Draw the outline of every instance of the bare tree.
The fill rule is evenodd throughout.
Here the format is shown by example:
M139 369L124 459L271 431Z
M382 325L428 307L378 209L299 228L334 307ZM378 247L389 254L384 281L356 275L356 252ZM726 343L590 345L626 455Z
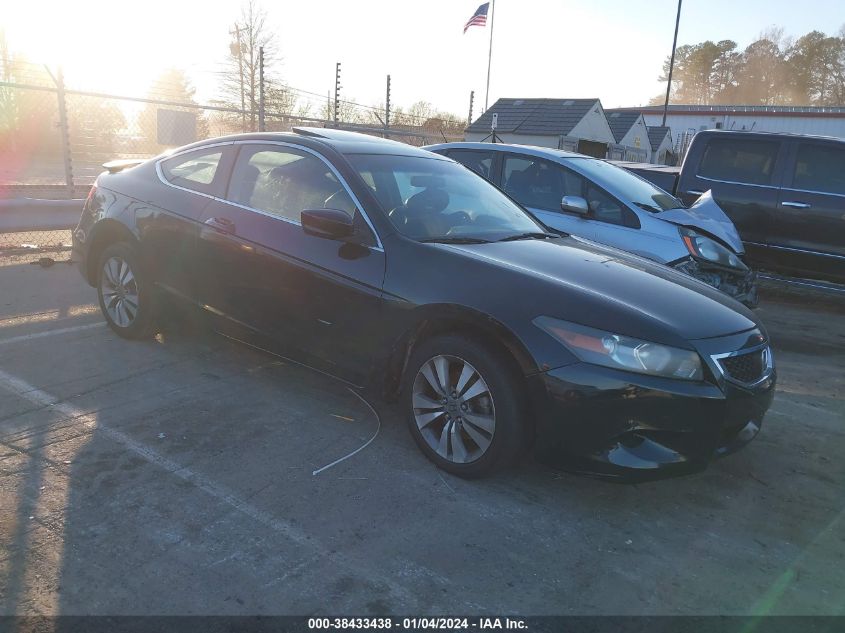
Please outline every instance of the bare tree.
M276 72L281 63L275 43L276 35L267 24L267 13L257 0L246 0L241 9L240 16L230 32L232 40L226 62L226 68L221 74L220 90L223 102L230 107L245 110L242 120L244 126L251 130L257 129L260 72L259 63L260 49L264 49L265 109L269 114L290 115L296 107L296 98L281 80Z

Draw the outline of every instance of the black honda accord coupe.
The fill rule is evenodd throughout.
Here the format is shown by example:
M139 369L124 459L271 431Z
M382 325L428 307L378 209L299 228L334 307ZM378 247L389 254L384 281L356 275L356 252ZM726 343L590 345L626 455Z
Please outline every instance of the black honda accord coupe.
M754 314L719 291L660 264L576 238L551 233L493 185L449 159L396 142L337 130L300 128L286 134L264 133L232 136L199 142L148 161L109 163L90 193L74 237L74 255L86 280L97 289L105 321L121 337L142 338L154 334L164 299L193 306L209 316L217 332L293 359L386 398L400 398L412 436L426 456L443 469L465 477L485 475L515 460L526 448L571 470L618 478L660 476L692 472L749 442L758 432L773 397L775 374L767 333Z

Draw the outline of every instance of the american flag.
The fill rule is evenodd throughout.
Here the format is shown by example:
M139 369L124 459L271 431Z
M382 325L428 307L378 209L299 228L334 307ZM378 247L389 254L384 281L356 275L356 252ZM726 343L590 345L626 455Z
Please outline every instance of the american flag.
M486 26L487 15L489 7L489 2L481 4L473 15L466 24L464 28L464 34L472 26L478 25L479 26Z

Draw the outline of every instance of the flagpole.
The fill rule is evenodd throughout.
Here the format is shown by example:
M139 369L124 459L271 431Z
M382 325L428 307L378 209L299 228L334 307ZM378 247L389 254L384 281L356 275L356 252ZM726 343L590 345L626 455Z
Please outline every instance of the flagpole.
M490 19L490 36L488 58L487 83L486 86L484 111L488 109L489 92L490 80L490 76L492 53L493 31L495 15L494 4L495 6L495 0L491 0L490 11L491 16Z

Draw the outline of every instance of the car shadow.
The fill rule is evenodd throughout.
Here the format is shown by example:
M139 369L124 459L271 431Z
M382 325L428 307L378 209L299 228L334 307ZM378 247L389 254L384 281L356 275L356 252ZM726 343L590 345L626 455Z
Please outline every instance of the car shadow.
M712 464L706 472L679 479L622 486L560 472L530 460L494 477L466 482L435 469L412 444L400 406L372 401L378 415L340 383L293 364L226 341L193 320L177 320L153 341L124 342L104 327L5 350L0 369L17 380L0 388L4 512L0 518L4 557L0 563L0 613L79 615L349 613L663 613L834 612L840 596L821 592L840 583L843 466L836 459L845 442L836 424L842 397L818 401L782 394L760 437L742 452ZM377 433L366 449L320 473L314 473L365 444ZM812 418L799 413L813 402L820 405Z

